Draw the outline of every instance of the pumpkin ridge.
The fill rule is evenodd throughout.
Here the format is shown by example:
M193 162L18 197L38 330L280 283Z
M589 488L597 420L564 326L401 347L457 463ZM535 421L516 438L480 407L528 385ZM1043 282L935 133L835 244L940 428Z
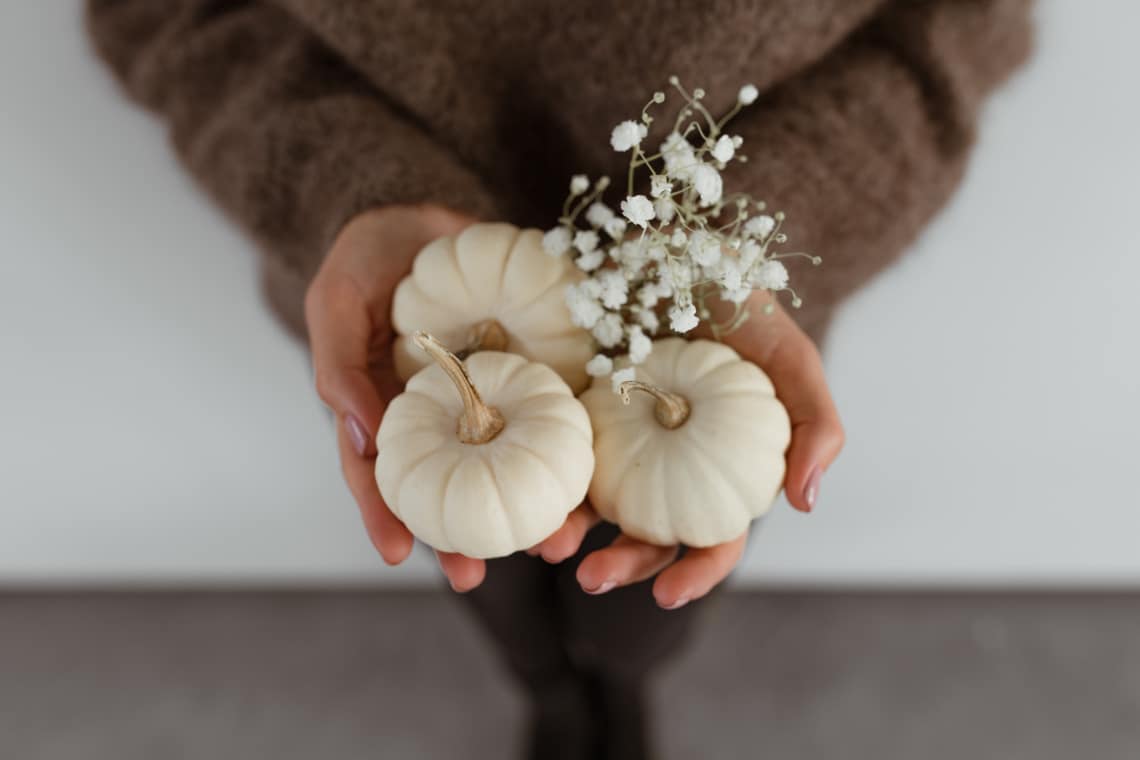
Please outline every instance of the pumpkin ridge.
M685 380L686 384L694 385L705 381L710 376L726 366L733 366L741 361L739 355L732 349L724 344L713 341L704 342L698 342L694 341L680 348L676 353L675 360L670 373L675 380L679 380L677 370L682 368L689 377ZM706 356L701 355L702 363L694 367L694 361L685 359L686 354L692 354L695 350ZM713 356L706 355L711 352Z
M557 286L572 284L565 282L565 271L561 271L556 278L533 298L528 303L526 308L520 308L515 304L504 304L504 308L501 313L504 319L513 318L519 312L523 312L527 311L529 307L545 299L549 292Z
M457 278L462 285L467 302L474 304L479 302L475 299L464 276L463 269L459 261L458 250L458 236L448 238L447 250L449 255L450 264L458 276Z
M516 442L510 442L506 444L514 448L538 462L547 472L563 493L573 493L573 490L567 487L567 485L558 474L543 457L531 449Z
M520 231L517 227L504 223L482 223L468 226L455 237L455 245L457 269L469 294L469 299L472 305L479 305L489 300L488 308L479 308L480 313L487 313L481 319L496 318L495 306L503 300L503 285L507 259ZM488 273L496 260L499 266L498 277L492 276L495 281L478 299L470 289L469 272L480 271ZM466 253L472 247L482 247L488 252L484 255ZM512 237L505 247L502 239L504 232ZM464 262L473 264L474 269L465 268ZM472 282L478 284L475 279L471 278ZM476 258L479 263L475 265Z
M401 501L398 497L400 493L409 479L426 461L439 452L440 448L434 448L429 450L414 460L410 466L405 463L399 469L403 474L397 477L394 486L394 490L397 497L394 501ZM397 510L393 509L393 513Z
M449 503L448 494L453 484L455 474L466 459L461 456L457 456L443 479L442 502L440 512L440 526L442 535L450 548L443 551L458 551L459 544L454 541L450 534L448 526Z
M718 429L713 429L699 420L707 420L707 415L702 415L692 428L694 432L702 432L709 435L717 435L729 431L756 432L756 419L739 416L724 420L719 423L722 427ZM781 454L786 453L788 442L783 443L782 448L769 447L770 440L768 435L755 436L756 447L765 450L778 450ZM773 397L764 399L766 406L771 406L774 411L783 412L783 418L787 420L787 413L778 400ZM781 428L790 430L790 421ZM716 401L720 401L722 397L717 397ZM748 397L755 401L755 397Z
M515 227L512 238L507 248L507 252L503 259L496 293L497 292L501 299L505 289L507 271L513 260L523 234L523 230Z
M629 499L624 498L624 493L627 488L640 489L641 484L636 477L623 477L619 475L619 481L612 495L612 500L614 519L620 525L626 524L625 511L632 506L641 507L645 502L644 497ZM642 427L640 438L635 440L632 444L627 445L626 472L630 469L630 465L640 457L651 436L651 430ZM660 486L664 480L656 471L648 481ZM656 455L653 459L653 466L658 471L662 469L663 461L662 457ZM642 478L648 477L642 474ZM662 496L667 496L667 492Z
M744 498L739 498L739 494L746 494L752 492L751 484L742 480L734 467L724 466L724 459L719 460L712 456L698 440L698 436L690 435L687 442L709 469L730 482L731 490L736 492L738 497L735 501L745 516L747 524L754 518Z
M519 546L518 539L512 517L513 517L508 508L506 500L503 496L504 491L499 481L494 468L486 457L479 457L479 460L489 477L494 486L499 506L499 510L502 515L505 531L510 538L510 546Z
M424 289L413 276L402 281L397 287L397 292L402 288L414 288L416 292L407 294L406 298L411 299L411 303L415 303L416 298L430 304L439 311L443 311L447 317L451 317L451 321L457 322L466 320L466 316L456 309L454 305L446 300L441 301ZM400 308L396 308L396 298L394 295L392 313L392 326L401 337L408 336L417 329L424 329L430 331L437 325L408 325L403 316L404 312L418 307L404 305ZM444 318L443 322L449 321Z
M756 364L745 360L726 361L693 381L696 382L716 382L716 386L759 381L759 384L755 386L755 391L764 393L771 396L775 395L774 388L770 379ZM716 376L722 372L741 372L741 367L747 374L737 378L729 378L725 380L717 381Z
M561 400L569 397L565 393L551 391L532 395L520 400L499 404L501 409L508 410L514 415L522 414L530 418L531 414L528 410L532 404L539 404L543 405L548 404L553 400ZM539 412L539 416L546 416Z
M492 395L522 396L522 401L529 401L534 398L549 395L572 395L570 388L553 370L536 361L528 361L524 360L524 364L513 369L502 378L500 383ZM529 382L524 382L528 379L521 376L523 372L531 372L533 379ZM542 385L557 382L550 390L542 390ZM511 386L522 383L521 393ZM531 370L532 366L540 369Z
M571 428L584 444L592 448L593 442L592 433L587 432L566 418L547 415L529 417L524 420L515 420L512 426L515 431L512 435L521 435L520 430L525 431L531 423L538 423L545 426Z

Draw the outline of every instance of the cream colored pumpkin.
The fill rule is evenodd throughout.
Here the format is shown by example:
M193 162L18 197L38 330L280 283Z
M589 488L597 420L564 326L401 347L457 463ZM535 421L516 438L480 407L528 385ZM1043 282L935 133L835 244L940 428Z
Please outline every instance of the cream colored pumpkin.
M504 556L537 544L557 530L584 499L594 466L591 425L586 411L563 380L549 368L514 354L482 350L461 362L430 336L418 332L412 339L438 362L415 374L386 410L377 435L376 480L385 502L414 535L436 549L481 558Z
M564 298L565 288L585 276L566 256L551 257L544 252L540 230L522 229L503 223L480 223L468 227L457 236L440 238L427 245L415 258L412 272L395 289L391 322L399 335L394 345L396 372L406 381L429 361L410 343L408 335L420 329L435 335L448 348L464 357L478 350L502 350L551 366L578 394L590 381L583 368L594 352L590 333L572 324Z
M782 485L785 468L784 455L790 441L790 421L768 378L757 366L740 358L731 348L713 341L670 338L656 341L646 362L636 368L637 381L622 384L624 394L613 393L610 378L598 378L581 397L594 424L596 468L588 497L600 516L619 525L625 534L653 544L705 547L735 539L746 531L751 520L768 512Z

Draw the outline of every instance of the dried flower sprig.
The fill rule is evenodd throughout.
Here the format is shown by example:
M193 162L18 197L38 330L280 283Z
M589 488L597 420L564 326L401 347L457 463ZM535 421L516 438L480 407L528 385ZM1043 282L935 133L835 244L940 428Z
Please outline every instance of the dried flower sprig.
M742 137L724 133L729 120L759 97L756 86L743 86L731 111L716 120L702 102L706 93L698 88L689 93L674 75L668 81L684 102L657 152L649 155L642 146L654 121L649 109L666 101L665 92L655 92L638 119L624 121L613 128L610 141L614 151L630 153L625 196L617 213L601 199L611 180L604 176L592 182L584 175L574 175L557 226L545 233L543 244L548 255L572 255L577 266L591 275L577 285L568 286L565 295L575 325L591 330L600 352L585 367L591 376L611 376L615 389L623 382L634 379L636 365L645 361L652 349L651 337L661 333L663 317L673 332L688 333L704 319L717 339L740 327L749 316L747 302L754 290L789 291L793 308L800 305L781 259L800 255L819 265L821 259L807 254L776 252L774 248L787 242L783 212L766 213L766 204L744 193L725 194L721 173L730 162L748 160L740 152ZM708 302L714 295L736 306L728 320L713 322ZM634 192L639 168L648 172L648 195ZM615 371L614 357L627 355L626 368Z

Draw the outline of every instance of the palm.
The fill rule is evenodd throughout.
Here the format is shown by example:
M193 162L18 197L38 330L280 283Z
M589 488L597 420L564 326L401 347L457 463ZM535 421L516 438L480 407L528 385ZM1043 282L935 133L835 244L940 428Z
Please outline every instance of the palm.
M393 364L392 343L394 338L389 319L393 291L419 249L437 237L455 234L475 220L437 207L391 207L362 214L344 226L306 296L306 310L318 392L338 416L338 444L344 477L360 508L369 535L386 563L399 564L410 554L414 538L382 500L374 479L375 434L387 404L403 388ZM769 374L794 424L785 484L789 501L804 512L810 510L820 474L838 454L843 436L814 345L781 309L769 317L757 317L726 341ZM672 609L707 593L728 574L743 553L745 536L715 547L688 550L678 561L678 547L658 547L624 536L583 559L577 578L586 592L599 593L658 575L653 592L660 606ZM558 563L577 553L586 534L600 519L587 503L571 512L562 528L529 552ZM466 591L480 584L486 571L484 561L437 551L441 567L455 590Z

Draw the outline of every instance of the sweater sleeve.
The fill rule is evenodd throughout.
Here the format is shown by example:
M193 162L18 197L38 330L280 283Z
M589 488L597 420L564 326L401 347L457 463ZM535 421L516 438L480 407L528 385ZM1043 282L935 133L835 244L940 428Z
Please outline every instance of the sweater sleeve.
M819 340L836 305L900 255L950 195L960 179L973 138L978 112L986 95L1025 59L1031 47L1030 0L896 0L842 45L811 68L778 86L729 127L742 135L749 163L735 166L739 182L787 213L788 250L805 250L824 258L820 268L795 264L796 286L804 300L800 323Z
M340 227L355 214L375 205L432 201L480 216L495 216L494 203L476 175L334 55L281 8L255 0L87 0L87 24L96 48L129 94L166 120L178 155L205 188L267 251L271 267L288 271L299 283L311 278Z

